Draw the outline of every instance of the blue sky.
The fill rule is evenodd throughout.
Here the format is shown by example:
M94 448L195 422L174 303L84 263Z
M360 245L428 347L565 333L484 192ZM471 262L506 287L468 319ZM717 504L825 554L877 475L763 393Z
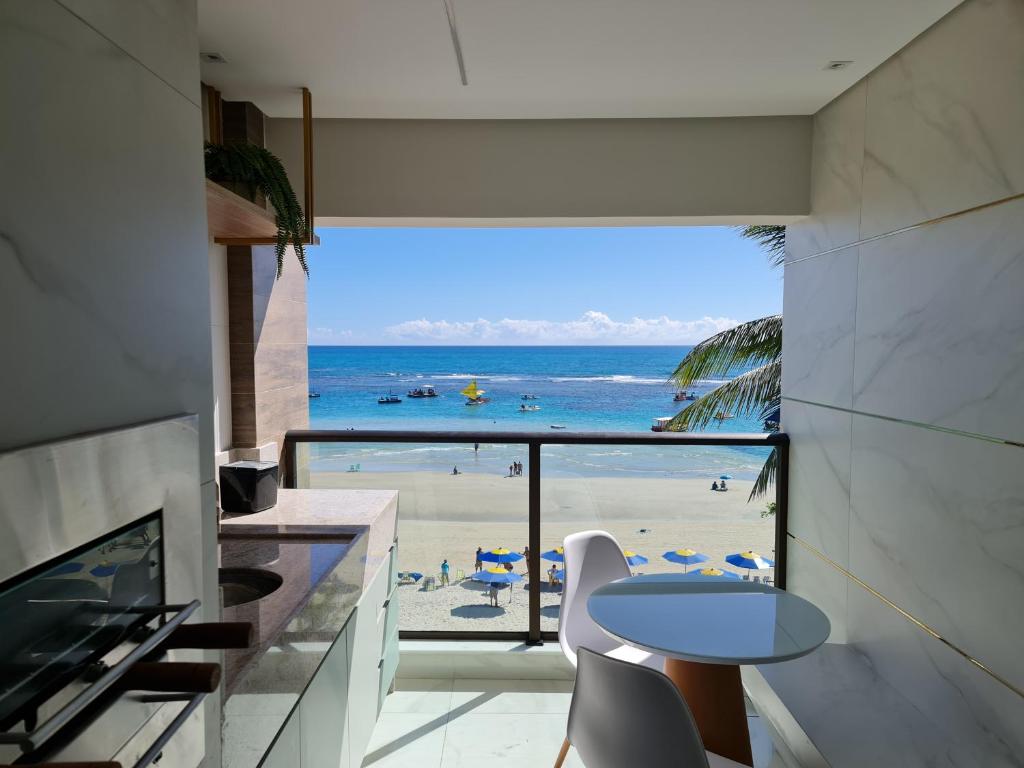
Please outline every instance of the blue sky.
M691 344L733 324L782 311L782 269L771 268L761 250L729 227L618 227L614 228L362 228L318 230L322 245L309 251L309 340L311 344Z

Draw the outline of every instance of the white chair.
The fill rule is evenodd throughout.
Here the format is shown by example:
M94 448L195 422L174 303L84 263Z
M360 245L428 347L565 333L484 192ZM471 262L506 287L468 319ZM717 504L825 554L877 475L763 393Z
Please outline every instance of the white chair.
M560 606L558 635L561 649L570 662L576 666L576 649L582 645L594 651L633 663L646 665L658 670L664 667L664 657L621 644L611 638L590 618L586 603L593 590L615 580L631 576L631 570L616 540L605 531L585 531L568 535L563 541L564 569L564 583Z
M646 768L748 768L741 764L705 750L691 712L676 686L664 674L648 668L628 663L579 647L577 676L568 720L567 737L554 768L561 768L570 744L575 747L587 768L622 768L626 766L642 766Z

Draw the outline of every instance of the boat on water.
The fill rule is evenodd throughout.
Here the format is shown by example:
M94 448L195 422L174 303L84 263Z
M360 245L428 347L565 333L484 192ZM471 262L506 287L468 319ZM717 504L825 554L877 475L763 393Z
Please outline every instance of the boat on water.
M727 412L718 411L714 416L714 419L721 421L735 418L734 414Z
M415 399L437 397L438 394L432 385L425 385L422 387L418 387L408 391L407 393L407 397Z
M651 428L650 428L652 432L662 432L667 431L668 425L671 421L673 417L658 417L654 419Z
M472 380L467 387L461 390L460 394L464 395L467 399L466 406L474 406L483 404L489 402L490 398L483 397L485 390L479 389L476 380Z
M539 399L538 395L530 393L524 393L520 396L522 400L534 400Z
M675 393L673 400L675 402L690 401L694 401L698 399L698 396L692 391L680 390Z
M548 426L552 429L560 430L562 429L566 429L566 425L552 424Z
M518 412L522 413L538 411L542 408L537 405L531 405L521 404L518 410Z
M394 404L401 403L402 399L389 391L388 395L379 397L377 401L379 405L380 404Z
M321 397L320 393L316 392L309 392L308 395L309 398L312 399Z

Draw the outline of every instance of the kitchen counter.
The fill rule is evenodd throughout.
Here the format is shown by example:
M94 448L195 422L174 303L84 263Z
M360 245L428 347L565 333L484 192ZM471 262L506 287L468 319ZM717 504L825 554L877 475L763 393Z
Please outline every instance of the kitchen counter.
M258 638L252 650L225 651L224 766L255 766L306 689L376 573L389 560L396 533L398 491L311 489L280 489L276 506L259 513L244 515L225 514L221 521L220 555L222 567L261 568L278 574L284 582L277 590L258 600L223 609L223 621L252 621Z

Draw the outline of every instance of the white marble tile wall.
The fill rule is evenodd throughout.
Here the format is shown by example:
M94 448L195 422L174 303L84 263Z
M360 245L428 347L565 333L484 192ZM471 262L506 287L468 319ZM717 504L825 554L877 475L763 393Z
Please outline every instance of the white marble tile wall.
M854 417L853 436L850 535L850 570L885 596L1017 686L1024 689L1024 668L1019 657L1024 633L1024 613L1007 607L1024 604L1024 572L1019 554L1024 548L1024 448L858 415Z
M1024 449L1006 442L1024 440L1024 206L1022 198L986 205L1024 191L1024 4L1017 0L969 0L815 117L811 217L789 228L784 309L783 426L792 437L790 531L834 561L833 567L791 541L789 588L823 606L837 628L832 641L848 641L864 658L870 673L891 686L873 711L851 675L839 676L853 703L838 710L847 727L891 745L903 765L1022 766L1024 722L1024 670L1019 661L1024 618L1013 606L1024 605L1024 571L1016 554L1024 544ZM844 569L941 635L941 641L844 574ZM836 683L803 671L801 685L828 692ZM910 705L897 707L892 691Z
M849 580L845 574L823 560L797 541L791 539L788 548L787 589L809 600L826 614L831 624L829 643L844 643L848 637L847 624L847 593L850 586Z
M923 765L945 764L983 768L1019 768L1024 765L1024 699L967 661L953 649L923 631L859 586L851 584L849 592L849 644L867 660L875 674L885 680L913 705L934 726L933 743L917 745L916 755L889 765ZM940 755L935 755L936 741L941 748Z
M815 115L812 140L811 207L814 215L787 228L786 260L799 259L857 241L859 237L861 188L863 171L866 82L862 80L845 92Z
M857 302L858 248L852 247L786 265L784 286L783 389L787 396L846 408L851 407L854 363L854 336Z
M120 0L56 0L117 46L142 63L157 76L198 106L200 102L200 79L197 1L193 0L153 0L125 3Z
M852 418L850 412L786 400L782 410L782 427L791 438L789 530L844 568L849 564L849 510L851 458Z
M19 328L0 339L0 359L19 362L5 367L5 391L13 393L0 416L0 447L10 447L186 412L199 413L202 480L213 480L213 449L209 294L200 108L54 0L15 0L0 5L0 101L17 106L18 119L5 121L0 162L5 178L19 180L0 189L0 303Z
M1024 192L1024 142L1020 141L1024 124L1024 4L1017 0L969 0L868 76L861 237L872 236Z
M1024 409L1020 406L1024 385L1024 198L861 245L857 300L853 409L995 437L1024 442ZM797 273L814 259L793 266L790 271Z

